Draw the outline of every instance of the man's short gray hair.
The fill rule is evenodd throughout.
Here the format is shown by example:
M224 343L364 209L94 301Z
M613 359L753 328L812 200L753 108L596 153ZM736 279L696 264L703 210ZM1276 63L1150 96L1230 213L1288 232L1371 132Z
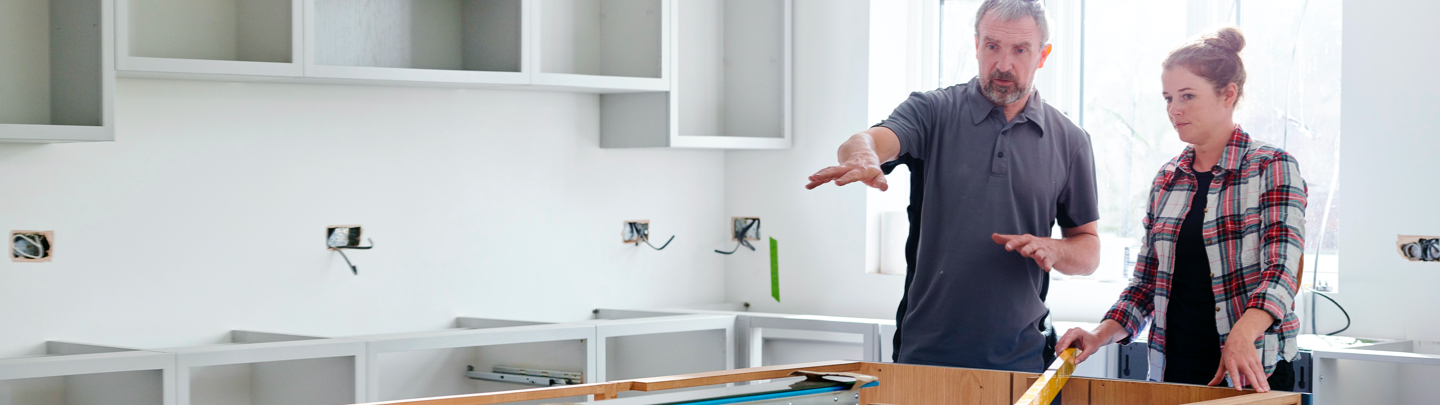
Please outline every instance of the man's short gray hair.
M1039 47L1049 43L1049 32L1048 21L1042 0L986 0L979 8L976 15L975 24L976 35L979 36L979 28L982 18L988 13L993 11L1001 21L1011 21L1027 16L1033 18L1037 24L1042 37Z

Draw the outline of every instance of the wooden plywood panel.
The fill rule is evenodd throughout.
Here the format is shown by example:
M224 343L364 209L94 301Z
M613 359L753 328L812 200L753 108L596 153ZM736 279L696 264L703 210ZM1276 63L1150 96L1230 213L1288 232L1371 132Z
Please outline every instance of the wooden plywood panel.
M1090 405L1090 381L1084 381L1075 378L1071 378L1062 389L1060 395L1062 405ZM1024 373L1012 373L1013 380L1012 391L1012 402L1018 402L1025 393L1039 378L1040 374Z
M1010 372L879 363L863 363L860 373L878 377L881 382L879 387L861 391L861 404L881 403L915 405L962 405L966 404L981 405L1011 404L1014 380Z
M1239 391L1229 388L1210 387L1178 384L1152 383L1133 381L1072 379L1072 384L1084 381L1090 382L1091 405L1149 404L1156 405L1178 405L1226 398L1255 393L1251 390Z
M1297 405L1301 404L1301 395L1293 393L1272 391L1267 393L1259 393L1237 396L1229 398L1213 400L1189 404L1187 405Z

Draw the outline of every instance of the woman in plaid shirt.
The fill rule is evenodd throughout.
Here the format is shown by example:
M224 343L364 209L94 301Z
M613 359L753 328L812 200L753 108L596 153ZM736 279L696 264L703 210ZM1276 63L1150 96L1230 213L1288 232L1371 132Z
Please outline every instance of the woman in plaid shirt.
M1293 309L1298 261L1302 255L1306 187L1294 157L1271 145L1253 140L1233 122L1234 107L1243 94L1245 71L1239 53L1245 41L1237 28L1224 28L1171 52L1163 64L1162 82L1169 117L1182 141L1191 145L1159 170L1153 184L1144 225L1147 231L1132 281L1096 330L1071 329L1058 341L1057 348L1078 347L1083 352L1077 360L1083 361L1097 348L1118 341L1126 342L1153 319L1148 340L1149 380L1216 385L1228 380L1238 389L1249 386L1263 393L1273 388L1289 390L1293 385L1293 371L1287 363L1297 355L1296 338L1299 323Z

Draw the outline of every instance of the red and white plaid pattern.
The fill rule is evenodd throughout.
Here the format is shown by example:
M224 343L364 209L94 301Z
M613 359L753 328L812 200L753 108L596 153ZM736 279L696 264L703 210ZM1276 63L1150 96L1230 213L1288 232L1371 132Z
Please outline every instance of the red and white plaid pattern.
M1215 177L1209 188L1203 231L1215 300L1217 330L1223 347L1232 326L1248 308L1260 308L1277 319L1255 343L1268 375L1279 359L1294 359L1297 353L1296 337L1300 323L1293 311L1293 300L1298 287L1296 273L1304 242L1304 214L1308 194L1295 157L1276 147L1253 140L1237 126L1214 171ZM1149 380L1159 381L1164 374L1166 316L1174 269L1175 247L1197 183L1193 170L1194 150L1190 147L1162 167L1153 182L1144 226L1147 231L1130 284L1104 318L1118 321L1133 337L1154 317L1148 340Z

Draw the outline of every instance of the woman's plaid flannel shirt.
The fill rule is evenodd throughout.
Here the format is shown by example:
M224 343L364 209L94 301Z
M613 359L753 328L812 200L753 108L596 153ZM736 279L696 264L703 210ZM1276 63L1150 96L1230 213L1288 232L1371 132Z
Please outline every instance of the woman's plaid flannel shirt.
M1255 141L1237 126L1214 169L1215 177L1209 189L1203 231L1215 299L1216 321L1222 347L1234 323L1251 307L1266 311L1276 320L1254 344L1269 375L1279 359L1293 360L1297 353L1296 339L1299 321L1292 308L1297 288L1297 265L1303 251L1304 224L1307 190L1294 157L1271 145ZM1147 231L1130 284L1104 318L1117 321L1133 338L1153 316L1148 342L1149 379L1159 381L1164 374L1166 316L1174 266L1175 245L1197 184L1193 169L1194 150L1190 147L1162 167L1153 182L1144 226Z

